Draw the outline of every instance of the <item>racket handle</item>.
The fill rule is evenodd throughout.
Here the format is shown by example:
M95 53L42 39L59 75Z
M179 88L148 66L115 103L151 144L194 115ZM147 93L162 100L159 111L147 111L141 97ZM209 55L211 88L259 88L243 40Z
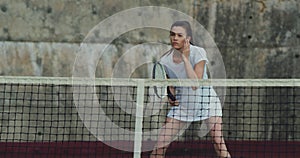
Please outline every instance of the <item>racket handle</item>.
M174 95L170 92L169 87L167 87L167 94L169 98L173 101L176 101L176 99Z
M174 97L175 96L170 93L168 93L168 97L173 101L176 101L176 98Z

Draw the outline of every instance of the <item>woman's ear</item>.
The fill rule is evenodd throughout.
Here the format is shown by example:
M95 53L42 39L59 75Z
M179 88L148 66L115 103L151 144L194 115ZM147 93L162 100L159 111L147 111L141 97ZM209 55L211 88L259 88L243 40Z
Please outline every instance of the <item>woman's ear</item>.
M187 40L191 41L191 36L187 36Z
M190 43L191 39L191 36L187 36L186 41L187 39Z

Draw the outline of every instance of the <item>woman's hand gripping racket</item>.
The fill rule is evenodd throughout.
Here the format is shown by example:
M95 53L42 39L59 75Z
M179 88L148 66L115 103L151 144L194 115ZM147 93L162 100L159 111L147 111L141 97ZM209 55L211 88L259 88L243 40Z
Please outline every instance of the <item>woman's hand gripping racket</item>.
M167 74L163 65L158 62L157 62L155 63L154 64L154 65L152 73L152 78L155 79L166 79L168 78ZM154 86L154 91L157 97L161 98L161 99L165 97L166 96L168 96L172 101L176 101L176 100L175 96L171 93L170 88L168 86L164 86L160 87Z

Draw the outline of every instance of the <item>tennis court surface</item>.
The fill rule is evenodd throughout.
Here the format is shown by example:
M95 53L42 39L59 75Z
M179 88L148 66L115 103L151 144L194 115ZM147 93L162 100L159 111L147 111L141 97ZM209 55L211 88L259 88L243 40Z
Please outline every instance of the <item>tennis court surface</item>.
M90 158L94 157L101 158L133 158L133 153L131 152L121 151L110 147L101 142L58 142L36 143L30 142L32 143L1 143L0 153L1 157L8 158L35 158L39 157L56 158L73 158L86 157ZM299 157L300 153L299 146L300 148L300 142L291 142L269 141L227 141L227 144L233 157L238 158L295 158ZM173 142L169 148L166 157L210 158L216 157L213 147L210 141L190 141L188 142ZM141 157L149 157L150 152L143 152ZM122 145L133 143L134 142L118 142Z

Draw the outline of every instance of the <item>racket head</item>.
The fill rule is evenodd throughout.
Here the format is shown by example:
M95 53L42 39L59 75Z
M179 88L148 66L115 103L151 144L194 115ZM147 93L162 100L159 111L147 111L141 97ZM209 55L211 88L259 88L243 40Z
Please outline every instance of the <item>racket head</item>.
M161 63L157 62L155 63L154 64L152 74L152 78L155 79L160 79L165 80L163 79L168 79L167 72L166 74L165 68ZM173 101L177 100L176 99L174 95L172 95L168 86L162 86L160 87L154 86L154 91L157 97L161 98L161 99L165 97L166 96L167 96Z
M152 76L153 79L167 79L167 75L164 67L161 63L157 62L155 62L153 67ZM157 97L162 99L163 98L166 96L167 96L167 86L154 86L154 91Z

